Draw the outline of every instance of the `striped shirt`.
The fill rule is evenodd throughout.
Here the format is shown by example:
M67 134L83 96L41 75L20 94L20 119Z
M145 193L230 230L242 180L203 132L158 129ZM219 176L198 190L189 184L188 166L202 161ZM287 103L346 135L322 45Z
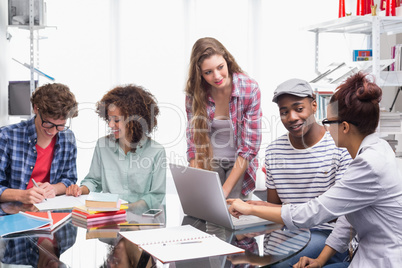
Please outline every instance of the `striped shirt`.
M237 155L242 157L249 161L249 166L244 177L242 188L242 194L246 195L252 191L255 187L256 172L258 168L258 160L256 157L260 148L261 140L261 122L262 112L260 106L260 90L256 81L241 73L234 73L232 80L233 89L231 98L229 102L229 112L232 123L233 131L235 134L235 139L237 150ZM186 109L188 122L186 131L187 137L187 157L189 161L195 158L196 151L193 137L194 129L190 123L193 116L192 106L193 102L193 97L186 95ZM206 110L207 109L209 128L210 131L215 112L215 102L209 94Z
M36 149L37 136L35 124L35 116L29 120L0 128L0 195L8 188L25 190L30 179L34 167L36 163L37 156ZM77 150L74 134L70 129L57 134L57 140L55 145L53 158L50 171L50 184L62 183L67 187L76 182L77 178L76 164Z
M288 203L297 204L304 203L322 194L335 184L335 181L341 179L351 160L349 153L345 148L337 148L329 132L326 132L322 139L315 145L306 149L295 149L291 144L289 138L288 133L283 135L269 145L266 150L265 164L267 176L266 177L266 185L268 189L275 189L282 203ZM334 225L326 223L315 227L322 229L332 229Z
M309 242L310 238L310 231L303 229L299 229L301 230L296 230L292 231L288 230L282 231L284 230L276 230L264 236L264 255L287 255L294 254L300 251Z

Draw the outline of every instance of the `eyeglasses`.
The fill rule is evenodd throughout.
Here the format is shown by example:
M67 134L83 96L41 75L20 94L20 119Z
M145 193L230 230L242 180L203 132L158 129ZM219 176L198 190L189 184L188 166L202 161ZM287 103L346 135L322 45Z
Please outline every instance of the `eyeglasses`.
M41 122L42 127L47 128L45 129L50 129L54 127L56 127L56 130L59 131L64 131L70 128L68 127L70 126L61 125L57 125L48 121L43 120L40 112L38 112L42 123Z
M327 118L323 120L322 121L322 125L325 126L329 126L331 124L339 124L343 122L346 122L352 124L356 126L358 126L358 123L348 121L344 120L339 120L341 119L335 120L328 120Z
M331 120L325 119L323 120L322 121L322 125L324 126L328 125L329 126L331 124L339 124L345 121L341 120Z

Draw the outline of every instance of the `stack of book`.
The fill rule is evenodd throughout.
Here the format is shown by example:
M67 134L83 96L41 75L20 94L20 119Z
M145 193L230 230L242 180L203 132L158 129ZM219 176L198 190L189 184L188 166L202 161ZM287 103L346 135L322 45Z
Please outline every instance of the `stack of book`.
M77 206L73 207L72 214L72 221L74 225L85 228L91 228L103 226L108 225L115 225L121 223L126 222L126 212L127 206L121 204L120 200L117 194L95 193L90 193L87 198L85 202L85 206Z
M74 207L72 211L72 221L74 225L85 228L100 227L98 226L111 225L126 222L126 212L125 207L116 211L98 211L90 210L85 206L78 207Z

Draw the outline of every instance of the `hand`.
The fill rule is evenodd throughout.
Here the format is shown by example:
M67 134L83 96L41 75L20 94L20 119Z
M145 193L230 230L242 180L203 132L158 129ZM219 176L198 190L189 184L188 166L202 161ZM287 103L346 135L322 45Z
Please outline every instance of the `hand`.
M19 202L1 202L0 205L0 209L4 211L5 213L10 214L15 214L21 211L32 211L34 212L39 211L34 205L30 204L23 204Z
M316 259L312 259L305 256L303 257L301 257L297 263L293 265L293 268L321 268L323 265Z
M43 183L38 182L40 183L38 183L39 188L41 188L45 190L45 195L44 193L45 198L54 198L56 195L56 191L53 185L47 182Z
M251 210L252 205L249 204L239 199L228 199L226 203L230 205L229 209L230 215L231 213L234 217L238 218L242 215L249 215Z
M25 190L23 190L20 198L19 201L25 204L34 204L41 203L45 198L45 191L43 188L39 187L32 187L32 188Z
M82 189L76 184L72 184L74 185L70 185L66 190L66 195L76 196L74 197L76 197L81 195L82 193Z

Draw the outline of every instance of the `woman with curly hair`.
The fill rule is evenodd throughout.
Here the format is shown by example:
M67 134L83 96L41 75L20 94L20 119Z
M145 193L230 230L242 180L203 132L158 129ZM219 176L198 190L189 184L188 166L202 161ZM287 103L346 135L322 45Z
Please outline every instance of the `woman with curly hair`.
M260 92L258 84L244 73L228 50L217 40L207 37L197 40L192 49L189 72L186 88L186 110L188 119L187 134L187 157L191 167L217 171L220 177L225 197L248 199L255 187L256 172L258 167L258 161L257 156L261 141L261 125Z
M78 116L78 104L74 95L67 86L59 83L51 83L39 87L32 93L31 100L34 115L31 119L0 128L0 202L17 201L27 204L41 203L44 199L66 193L66 188L77 181L76 161L77 149L74 134L69 128L69 119Z
M333 186L321 195L303 204L287 204L280 207L264 206L259 206L248 204L238 199L227 201L232 204L229 210L236 217L242 214L250 214L283 224L290 229L306 228L338 218L334 229L327 239L325 247L316 260L304 256L292 267L323 267L329 258L334 255L336 251L343 252L348 249L350 240L357 234L359 242L357 251L350 263L350 267L401 267L402 263L402 204L402 175L395 158L395 154L389 144L375 133L378 125L380 112L379 105L382 95L381 88L371 81L362 73L357 73L346 80L337 90L331 98L327 110L327 117L322 123L327 127L337 146L346 148L353 159L341 179L335 182Z
M166 175L166 157L164 147L149 137L157 125L157 118L159 111L155 97L148 91L140 86L132 85L119 86L111 90L97 103L96 110L100 118L104 119L108 124L111 134L98 140L94 153L89 173L83 180L80 187L73 185L67 189L67 194L76 196L92 192L118 193L120 198L130 202L145 202L149 208L159 207L165 195Z

